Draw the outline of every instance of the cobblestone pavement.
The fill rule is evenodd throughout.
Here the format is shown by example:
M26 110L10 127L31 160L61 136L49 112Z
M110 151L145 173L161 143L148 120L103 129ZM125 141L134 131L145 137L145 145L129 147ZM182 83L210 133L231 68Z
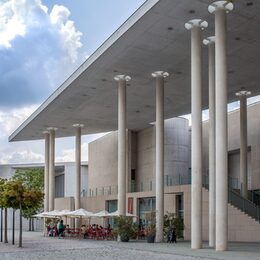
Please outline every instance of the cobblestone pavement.
M80 240L74 239L63 239L43 237L41 233L35 232L24 232L23 248L11 245L11 236L9 236L9 244L0 243L0 260L11 259L24 259L28 260L33 259L68 259L72 260L77 259L122 259L126 260L131 259L135 260L142 259L163 259L181 259L233 259L240 260L250 258L250 260L256 259L260 260L260 243L236 243L230 244L230 251L224 252L218 252L205 246L203 250L190 250L190 242L180 242L176 244L168 244L164 243L156 244L149 244L144 241L133 241L126 243L120 243L113 241L96 241L85 239Z

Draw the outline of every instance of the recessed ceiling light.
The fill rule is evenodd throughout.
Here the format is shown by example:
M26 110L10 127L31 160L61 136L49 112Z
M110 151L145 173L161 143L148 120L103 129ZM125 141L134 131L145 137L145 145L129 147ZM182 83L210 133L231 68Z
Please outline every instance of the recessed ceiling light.
M136 110L136 113L140 113L140 110Z
M194 14L195 12L195 10L189 10L190 15L191 14Z
M235 37L235 40L239 41L241 38L239 37Z
M247 2L246 5L249 6L253 6L253 2Z
M173 30L173 27L168 27L167 30L169 30L169 31Z
M115 73L119 72L117 70L113 70L114 74Z

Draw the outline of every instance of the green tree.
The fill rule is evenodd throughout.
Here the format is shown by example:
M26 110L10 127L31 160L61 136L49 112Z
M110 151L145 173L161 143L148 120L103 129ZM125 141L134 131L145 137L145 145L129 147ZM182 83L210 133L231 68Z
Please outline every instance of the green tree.
M3 240L3 210L6 206L5 201L3 196L5 181L6 183L6 179L4 179L0 178L0 200L1 216L1 243ZM5 230L4 235L5 233L4 240L6 244L8 242L7 237L7 209L5 209Z
M21 180L25 187L31 189L41 191L43 192L44 188L44 169L38 168L34 168L30 169L17 169L13 177L14 180Z
M22 182L26 189L29 189L34 191L34 192L38 191L43 192L44 188L44 170L40 168L34 168L30 169L17 169L13 178L15 180L23 181ZM36 203L30 206L23 209L23 217L27 218L29 221L29 231L34 231L34 222L32 216L36 214L43 205L42 201L41 200L41 204Z
M21 180L14 178L4 182L2 194L3 206L6 208L20 209L20 224L19 243L19 247L22 247L22 216L27 216L25 215L29 213L27 212L32 212L33 210L41 207L43 202L43 198L44 196L43 192L39 190L35 190L30 187L30 189L28 186L25 181L25 185Z

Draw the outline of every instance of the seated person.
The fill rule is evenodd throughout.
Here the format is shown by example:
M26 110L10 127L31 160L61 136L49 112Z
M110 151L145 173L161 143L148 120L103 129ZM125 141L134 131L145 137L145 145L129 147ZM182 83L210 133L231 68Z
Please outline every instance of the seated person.
M85 239L87 236L87 230L86 225L82 225L81 228L81 233Z

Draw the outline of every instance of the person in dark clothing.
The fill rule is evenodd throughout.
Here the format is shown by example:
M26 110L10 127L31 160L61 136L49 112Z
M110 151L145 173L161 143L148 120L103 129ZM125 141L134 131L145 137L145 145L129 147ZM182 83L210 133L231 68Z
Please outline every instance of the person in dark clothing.
M167 235L167 243L177 243L176 238L176 233L174 228L170 228Z
M63 221L64 220L61 220L58 226L58 234L60 238L61 236L64 237L65 224L64 226Z

